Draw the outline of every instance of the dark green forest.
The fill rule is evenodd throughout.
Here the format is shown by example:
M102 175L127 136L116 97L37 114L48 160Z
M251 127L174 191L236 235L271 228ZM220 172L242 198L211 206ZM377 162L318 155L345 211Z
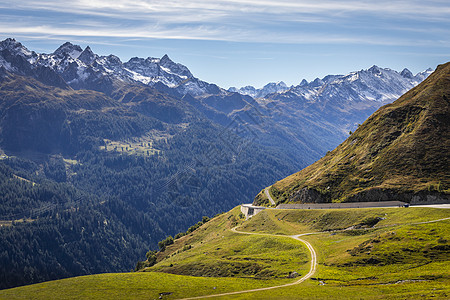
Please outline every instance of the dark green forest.
M169 141L163 140L153 145L161 151L157 154L146 156L132 155L96 150L92 147L85 151L80 151L72 157L76 164L67 164L60 155L41 155L38 160L10 157L0 160L0 200L0 218L4 221L0 231L1 238L0 257L1 288L72 276L105 272L129 271L135 267L136 261L141 260L149 249L157 249L157 242L168 236L185 231L204 216L212 216L243 202L249 202L261 187L293 171L293 164L285 163L291 159L262 150L257 144L247 144L231 132L208 121L192 122L187 129L175 135ZM247 145L237 151L233 147L238 144Z
M136 261L143 259L150 249L157 249L158 241L186 230L205 216L212 216L245 202L249 203L261 188L304 167L304 161L285 154L279 141L260 143L268 138L241 131L247 125L227 117L223 124L216 123L187 102L143 85L119 85L111 97L105 93L89 90L75 90L66 86L58 87L48 85L32 77L13 74L4 70L0 75L0 235L0 288L4 288L78 275L106 272L122 272L134 269Z

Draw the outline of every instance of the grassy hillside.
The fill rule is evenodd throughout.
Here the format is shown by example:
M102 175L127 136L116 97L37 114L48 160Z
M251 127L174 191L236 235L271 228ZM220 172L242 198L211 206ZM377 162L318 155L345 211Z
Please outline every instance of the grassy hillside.
M448 174L450 139L450 63L439 66L435 72L419 85L408 92L393 103L382 107L365 122L344 142L317 162L297 173L275 183L271 188L272 194L278 203L289 202L373 201L397 199L407 201L431 201L439 198L449 200L450 180ZM255 198L255 203L264 202L264 196L260 194Z
M163 252L158 254L158 264L141 272L95 275L67 279L0 291L0 299L47 299L62 295L69 299L90 298L94 299L107 297L128 299L141 298L157 299L163 292L162 299L173 299L243 290L284 284L294 281L282 275L284 270L298 270L301 275L310 267L304 261L310 257L303 245L285 237L272 237L268 235L251 236L230 232L230 228L240 224L239 230L257 233L298 234L304 232L315 232L316 234L302 237L312 244L318 255L318 269L312 278L298 285L257 292L220 297L234 299L340 299L357 297L363 299L447 299L450 295L450 255L450 220L442 220L450 217L450 210L431 208L384 208L341 210L267 210L247 221L240 218L238 207L231 211L216 217L190 234L177 240ZM266 272L246 273L245 268L241 268L243 262L265 267ZM189 269L194 266L203 266L203 274L197 273L200 267ZM189 274L197 276L180 275L167 273ZM433 220L441 220L437 222L421 223ZM344 231L332 231L342 229L348 228ZM187 251L186 245L192 245Z
M239 213L239 208L235 208L230 212L219 216L202 226L194 232L178 239L163 252L158 253L158 264L143 271L156 271L176 274L213 277L244 277L262 279L285 278L291 270L300 273L306 273L308 269L308 251L302 243L286 237L275 237L242 235L231 232L231 228L243 222L243 218Z

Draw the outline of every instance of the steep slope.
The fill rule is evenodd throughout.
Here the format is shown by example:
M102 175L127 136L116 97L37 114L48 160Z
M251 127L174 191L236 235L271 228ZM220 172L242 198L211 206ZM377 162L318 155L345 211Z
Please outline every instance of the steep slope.
M15 152L28 151L35 151L45 153L52 153L75 154L80 150L93 149L103 145L103 139L121 139L141 136L153 129L163 130L163 124L159 120L139 114L128 109L114 100L99 92L84 90L75 91L71 89L54 87L45 85L31 77L15 75L5 71L0 76L0 146L6 150Z
M408 92L393 103L382 107L365 122L344 142L317 162L299 172L279 181L272 186L271 192L276 198L278 203L287 202L373 201L397 199L412 202L449 201L450 178L448 173L450 140L449 130L450 120L450 63L439 66L435 72L419 85ZM260 193L254 201L259 202L264 196Z

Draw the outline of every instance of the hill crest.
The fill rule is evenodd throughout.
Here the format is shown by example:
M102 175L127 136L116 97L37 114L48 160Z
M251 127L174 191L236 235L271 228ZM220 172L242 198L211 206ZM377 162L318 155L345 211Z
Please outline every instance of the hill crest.
M278 203L297 202L328 202L397 200L409 202L426 202L449 201L450 181L448 174L450 138L449 133L450 113L449 109L450 89L450 62L440 66L426 80L391 104L385 105L377 111L340 145L317 162L300 171L274 184L271 188L272 195L276 198ZM255 199L254 203L259 204L265 200L261 192Z

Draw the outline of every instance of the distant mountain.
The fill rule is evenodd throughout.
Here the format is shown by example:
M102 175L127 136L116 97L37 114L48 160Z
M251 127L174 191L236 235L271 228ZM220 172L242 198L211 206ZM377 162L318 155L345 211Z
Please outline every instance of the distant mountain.
M290 88L282 81L278 82L274 82L266 84L264 87L257 89L255 87L251 86L247 86L240 88L231 87L227 90L230 92L236 92L241 94L250 96L254 98L259 98L264 97L269 94L277 93L281 93L286 91Z
M24 75L30 75L30 72L35 72L43 68L54 71L63 78L68 85L75 89L90 89L100 91L110 95L124 84L133 83L139 83L151 86L158 84L173 89L182 95L189 93L195 96L210 93L227 93L215 85L204 82L194 77L187 67L174 62L166 55L159 59L150 57L146 59L134 57L124 64L116 55L100 56L92 52L89 46L83 50L80 46L72 44L68 42L60 46L57 50L50 54L40 54L29 50L15 40L10 38L0 42L0 64L4 66L7 71L20 72ZM23 69L30 70L25 74Z
M431 73L431 68L414 76L406 69L399 73L390 69L374 66L369 69L353 72L347 75L329 75L321 79L318 78L311 82L304 80L297 86L291 88L285 92L270 94L263 98L257 98L256 101L269 112L270 117L274 124L283 128L283 136L288 136L297 145L307 145L312 153L317 157L322 155L327 151L334 148L348 136L348 132L353 130L382 105L392 102L424 79Z
M297 173L277 182L272 186L271 191L278 203L293 202L369 201L398 200L416 203L430 203L442 201L450 202L450 181L448 176L450 157L448 150L450 146L450 63L438 66L437 70L424 81L391 104L384 106L377 111L340 145L317 162ZM379 74L380 78L387 77L386 73L375 68L371 68L367 72ZM362 74L355 73L354 80L363 79ZM258 202L265 197L260 193L254 201Z
M349 131L354 129L379 107L394 100L428 76L431 70L414 75L406 69L400 72L375 66L367 70L363 70L345 75L331 75L309 82L303 80L298 86L288 87L282 82L268 84L261 89L250 87L225 90L214 84L205 82L193 76L187 67L173 61L166 55L161 58L133 58L123 64L115 55L100 56L92 52L89 46L84 49L68 42L64 44L51 54L39 54L29 50L14 39L8 39L0 42L0 64L7 71L25 76L31 76L45 84L64 88L68 86L76 90L83 89L98 91L123 103L133 110L169 123L179 123L187 116L200 116L227 128L259 145L273 147L297 160L297 165L303 167L313 162L345 139Z
M321 79L318 78L311 82L304 80L297 86L293 87L286 91L266 96L270 99L277 99L285 101L295 100L307 102L326 101L342 102L357 101L378 101L382 102L391 101L423 81L433 70L429 69L414 75L406 68L400 73L394 70L387 68L381 68L374 65L370 69L353 72L347 75L329 75Z

